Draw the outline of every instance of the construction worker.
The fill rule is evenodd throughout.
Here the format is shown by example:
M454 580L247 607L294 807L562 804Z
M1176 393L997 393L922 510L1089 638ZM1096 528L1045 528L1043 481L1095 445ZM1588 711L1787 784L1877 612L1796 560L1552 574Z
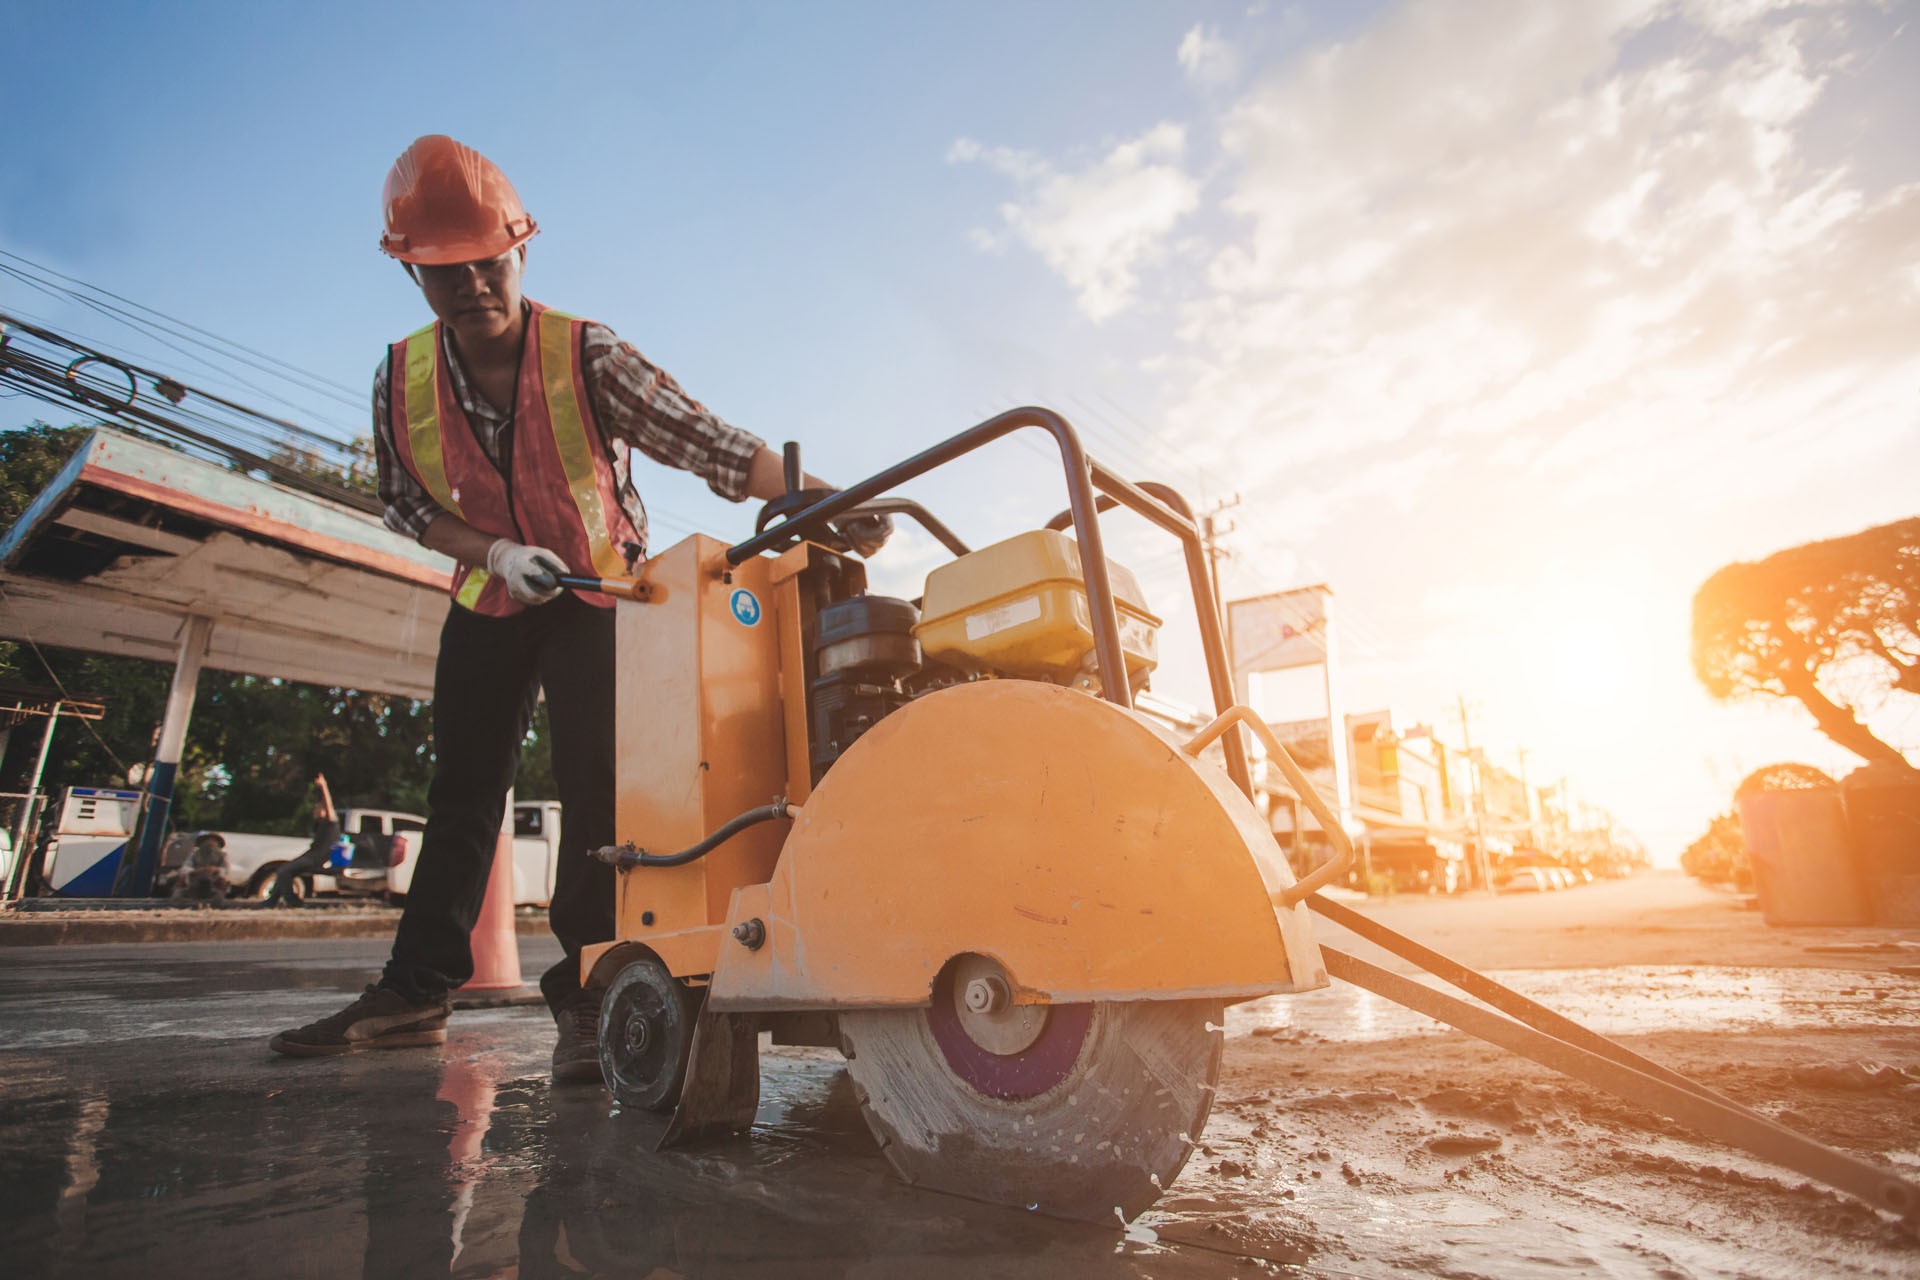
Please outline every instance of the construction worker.
M560 1030L552 1062L555 1081L598 1081L598 994L581 990L579 960L582 947L614 937L613 870L587 854L614 839L613 601L604 595L562 592L558 576L619 576L646 546L646 518L630 477L628 450L701 476L726 499L772 499L785 491L781 459L758 438L719 419L607 328L530 302L520 292L527 242L538 230L506 176L481 154L443 135L419 137L396 161L385 185L383 250L403 263L437 320L390 347L374 378L374 435L386 524L457 561L436 669L433 707L436 760L420 859L383 977L342 1013L271 1038L272 1049L295 1057L444 1042L451 991L473 975L469 937L483 899L505 804L538 692L545 689L564 827L549 920L565 954L539 983ZM839 531L863 555L877 550L891 531L887 516L844 520Z

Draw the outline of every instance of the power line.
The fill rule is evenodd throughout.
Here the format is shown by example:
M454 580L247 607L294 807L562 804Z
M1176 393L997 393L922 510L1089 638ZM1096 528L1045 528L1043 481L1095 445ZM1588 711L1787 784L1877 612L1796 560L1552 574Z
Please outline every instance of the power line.
M54 297L65 296L96 313L119 322L222 379L296 411L304 411L307 407L213 361L190 347L199 346L240 364L260 368L256 362L229 357L204 343L179 335L143 319L84 296L50 288L1 262L0 273L10 276ZM332 400L359 407L356 402L327 388L302 387ZM173 341L171 337L182 337L182 341ZM267 368L268 373L284 377Z
M166 374L126 361L0 311L0 382L19 387L38 399L79 408L99 420L166 437L202 453L269 476L287 486L368 511L378 511L379 500L350 486L346 479L363 469L366 459L350 445L182 383ZM340 474L336 477L313 465L324 452ZM206 405L187 403L190 396Z
M348 403L358 403L354 389L265 352L230 339L187 321L172 316L111 291L37 263L20 255L0 250L0 257L6 257L42 273L104 297L113 299L157 318L199 334L213 342L253 357L317 385L315 389L329 388L348 398Z

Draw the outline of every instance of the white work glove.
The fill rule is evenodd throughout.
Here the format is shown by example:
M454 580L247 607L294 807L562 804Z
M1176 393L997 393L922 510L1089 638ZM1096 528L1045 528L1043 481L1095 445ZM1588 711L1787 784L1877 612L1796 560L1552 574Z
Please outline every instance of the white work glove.
M886 542L894 529L891 515L884 512L849 515L833 522L838 532L862 558L871 558Z
M567 573L566 567L555 554L544 548L523 545L501 537L488 550L485 567L489 573L501 579L513 600L524 605L544 604L562 594L558 579Z

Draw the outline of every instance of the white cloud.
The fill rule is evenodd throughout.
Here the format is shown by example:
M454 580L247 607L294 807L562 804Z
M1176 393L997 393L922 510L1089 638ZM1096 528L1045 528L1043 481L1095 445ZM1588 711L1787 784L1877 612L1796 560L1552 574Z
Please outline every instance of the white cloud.
M1138 138L1118 145L1101 159L1079 171L1062 173L1034 153L959 140L948 149L950 163L982 163L1015 183L1020 196L999 206L1004 232L1035 251L1075 290L1081 311L1094 322L1105 321L1135 301L1142 269L1164 257L1167 237L1177 223L1199 205L1199 183L1182 169L1186 133L1178 125L1160 124ZM975 232L975 243L998 243L1001 237Z
M1190 355L1174 426L1285 442L1267 453L1292 463L1424 433L1562 432L1622 424L1659 419L1669 433L1726 447L1772 415L1767 405L1820 372L1846 372L1887 432L1920 367L1895 336L1920 328L1920 296L1886 265L1912 257L1920 188L1868 196L1797 150L1797 132L1833 69L1812 64L1812 30L1759 4L1711 5L1712 30L1739 30L1733 42L1673 22L1671 10L1626 0L1581 6L1408 4L1362 36L1286 67L1241 99L1221 119L1221 140L1233 162L1222 204L1245 228L1215 253L1204 292L1186 301L1179 336Z
M1177 50L1179 64L1191 79L1204 86L1219 86L1231 83L1238 76L1238 58L1232 46L1219 36L1218 29L1196 25L1185 34Z
M1208 174L1206 206L1186 206L1178 262L1137 251L1104 292L1087 265L1054 247L1045 258L1093 315L1148 292L1173 301L1169 330L1139 361L1166 388L1162 430L1190 460L1243 493L1248 524L1314 558L1361 614L1395 614L1407 638L1444 624L1429 600L1433 583L1485 584L1483 618L1535 618L1542 591L1581 588L1604 563L1644 664L1660 664L1657 692L1608 708L1565 699L1544 677L1529 696L1467 631L1404 669L1384 701L1472 695L1581 770L1612 769L1619 794L1669 794L1686 766L1649 745L1648 725L1668 726L1680 752L1712 752L1710 723L1685 664L1690 593L1716 565L1910 512L1920 453L1920 151L1856 165L1848 130L1887 104L1861 100L1858 71L1887 47L1895 20L1878 5L1747 0L1603 0L1555 6L1517 0L1402 2L1348 40L1241 73L1246 87L1211 121L1224 160ZM1019 181L1020 208L1036 218L1051 169ZM1701 776L1678 804L1724 807L1725 795ZM1635 743L1608 766L1587 746L1604 740ZM1696 818L1653 815L1669 839Z

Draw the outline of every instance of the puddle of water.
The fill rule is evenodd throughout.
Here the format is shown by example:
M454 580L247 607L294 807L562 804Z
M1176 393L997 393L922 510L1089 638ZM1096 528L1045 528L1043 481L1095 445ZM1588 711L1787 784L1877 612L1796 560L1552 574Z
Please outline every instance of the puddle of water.
M1711 1031L1751 1028L1853 1028L1912 1025L1920 1021L1920 985L1882 974L1812 969L1630 967L1594 970L1509 970L1493 975L1504 984L1605 1035L1629 1035L1678 1030ZM1339 983L1317 992L1269 997L1229 1008L1227 1018L1229 1039L1278 1030L1305 1033L1336 1041L1385 1040L1444 1031L1443 1025L1355 986Z

